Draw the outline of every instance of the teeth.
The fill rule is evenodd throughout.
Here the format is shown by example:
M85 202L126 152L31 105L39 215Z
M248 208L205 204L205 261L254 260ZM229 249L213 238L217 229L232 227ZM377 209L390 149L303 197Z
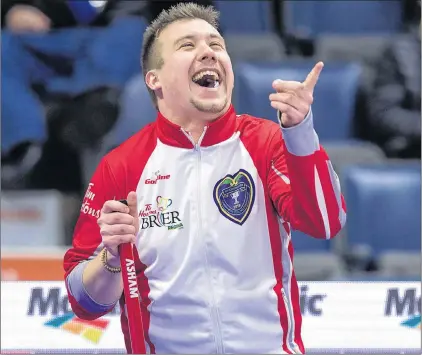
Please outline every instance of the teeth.
M215 71L205 70L207 71L203 71L195 75L192 79L193 81L197 81L201 79L204 75L209 75L214 77L212 78L216 81L219 80L219 76L218 73L214 72Z

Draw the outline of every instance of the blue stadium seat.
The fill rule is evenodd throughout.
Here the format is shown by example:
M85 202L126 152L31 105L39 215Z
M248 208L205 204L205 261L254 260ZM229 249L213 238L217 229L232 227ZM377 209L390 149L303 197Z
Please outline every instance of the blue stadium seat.
M354 1L332 0L304 1L290 0L284 2L284 21L286 25L286 31L291 34L300 34L301 36L312 37L327 33L338 34L367 34L396 33L400 31L402 24L402 9L401 0L388 0Z
M121 102L121 112L118 120L115 126L106 138L107 150L121 144L127 139L151 122L155 121L157 114L157 112L153 104L142 75L138 75L128 82L122 95Z
M141 68L139 64L139 58L143 40L142 36L148 24L144 18L132 17L123 17L113 21L113 23L102 31L98 31L98 34L89 49L90 59L101 72L100 74L115 85L124 86L128 80L141 73Z
M350 63L332 63L326 62L314 92L314 102L312 106L315 128L321 140L336 140L353 138L352 121L354 115L355 99L360 77L361 68L358 64ZM235 67L235 82L234 103L238 113L245 113L277 121L275 110L271 107L268 96L273 92L272 83L275 79L303 81L316 62L300 61L298 62L268 63L238 63Z
M395 251L416 252L420 255L421 241L421 163L403 163L399 164L351 166L344 171L345 188L347 195L348 220L346 224L349 245L368 245L372 247L374 255L378 256L385 252Z
M271 5L272 2L267 0L249 1L236 1L218 0L214 2L216 7L220 12L220 21L221 29L226 33L256 33L269 32L274 29Z

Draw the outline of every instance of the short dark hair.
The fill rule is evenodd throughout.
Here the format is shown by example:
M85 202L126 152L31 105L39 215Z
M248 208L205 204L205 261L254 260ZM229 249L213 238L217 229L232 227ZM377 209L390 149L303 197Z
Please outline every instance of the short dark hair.
M144 78L144 80L147 72L152 69L159 69L163 64L163 60L160 54L156 41L162 31L169 25L177 21L191 19L200 19L207 22L218 30L219 26L219 12L212 6L203 6L190 2L188 3L178 3L167 10L163 10L156 19L154 19L144 32L142 48L141 61ZM147 86L149 92L156 108L158 109L156 96L153 90L152 90Z

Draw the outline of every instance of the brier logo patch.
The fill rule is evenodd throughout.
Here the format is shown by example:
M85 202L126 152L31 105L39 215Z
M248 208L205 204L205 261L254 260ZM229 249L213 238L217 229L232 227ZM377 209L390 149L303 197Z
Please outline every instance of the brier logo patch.
M164 227L170 230L179 229L183 228L183 224L178 211L174 210L170 210L169 207L173 205L173 199L161 196L157 196L156 200L154 204L145 204L144 208L139 212L140 222L140 228L145 229L157 227Z

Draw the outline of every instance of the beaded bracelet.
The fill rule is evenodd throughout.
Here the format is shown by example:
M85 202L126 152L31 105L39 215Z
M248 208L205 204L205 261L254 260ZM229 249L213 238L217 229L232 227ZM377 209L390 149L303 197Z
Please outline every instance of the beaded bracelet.
M103 249L101 253L101 260L105 269L110 272L113 273L120 273L121 271L121 267L113 267L109 265L108 266L107 259L107 249Z

